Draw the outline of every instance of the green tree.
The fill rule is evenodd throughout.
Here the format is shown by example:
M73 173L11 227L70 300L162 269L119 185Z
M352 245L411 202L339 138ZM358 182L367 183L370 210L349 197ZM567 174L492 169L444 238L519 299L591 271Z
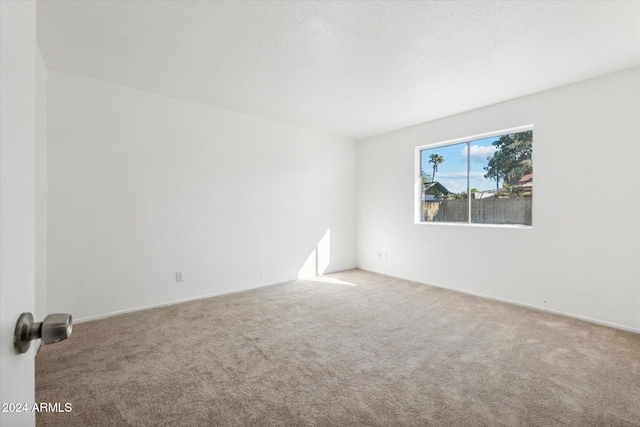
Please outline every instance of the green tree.
M432 181L432 175L428 173L424 170L421 171L422 182L424 183Z
M503 187L507 190L506 194L510 197L522 197L524 193L524 189L522 187L510 185L510 184L505 183Z
M433 167L432 182L434 182L436 173L438 169L438 165L444 162L444 158L440 155L436 153L429 155L429 163L433 163Z
M500 186L500 179L506 184L513 185L524 175L532 172L532 130L518 133L504 135L492 143L497 149L492 157L487 157L488 163L484 169L487 173L483 176L488 179L495 179L497 190Z

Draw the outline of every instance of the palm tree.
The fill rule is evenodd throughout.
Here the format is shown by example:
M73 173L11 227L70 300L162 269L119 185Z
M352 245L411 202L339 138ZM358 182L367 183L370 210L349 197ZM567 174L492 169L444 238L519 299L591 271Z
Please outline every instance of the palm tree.
M444 162L444 158L440 155L435 153L429 156L429 159L430 157L429 163L433 163L433 167L432 182L435 182L435 176L438 169L438 165L443 162Z

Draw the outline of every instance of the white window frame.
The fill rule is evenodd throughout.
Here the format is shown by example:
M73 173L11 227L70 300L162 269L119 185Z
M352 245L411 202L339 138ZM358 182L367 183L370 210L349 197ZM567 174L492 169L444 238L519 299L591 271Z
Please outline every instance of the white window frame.
M421 152L426 149L430 149L462 143L467 143L467 191L469 191L469 186L470 158L469 153L470 143L476 140L527 131L533 131L534 127L533 124L521 126L463 137L415 147L414 154L415 164L414 169L415 173L414 180L414 224L419 225L455 226L490 227L532 229L534 225L510 224L480 224L471 222L471 199L468 195L468 209L467 222L448 222L422 221L422 185L421 162ZM532 218L534 212L532 210Z

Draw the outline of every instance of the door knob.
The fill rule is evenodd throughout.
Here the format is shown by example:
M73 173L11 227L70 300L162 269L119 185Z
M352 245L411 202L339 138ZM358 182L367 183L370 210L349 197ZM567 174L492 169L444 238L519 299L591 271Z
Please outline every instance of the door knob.
M14 347L17 353L25 353L29 349L32 340L40 338L44 344L55 343L68 338L72 332L72 315L64 313L51 314L45 317L44 322L35 323L32 313L23 313L18 320L15 330L14 341Z

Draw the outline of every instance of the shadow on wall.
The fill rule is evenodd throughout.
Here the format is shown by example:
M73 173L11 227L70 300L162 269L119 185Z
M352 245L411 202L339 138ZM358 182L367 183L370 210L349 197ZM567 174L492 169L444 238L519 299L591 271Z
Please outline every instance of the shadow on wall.
M327 230L316 246L312 251L298 272L298 279L305 279L315 277L324 274L327 270L330 264L331 259L330 256L330 229Z

